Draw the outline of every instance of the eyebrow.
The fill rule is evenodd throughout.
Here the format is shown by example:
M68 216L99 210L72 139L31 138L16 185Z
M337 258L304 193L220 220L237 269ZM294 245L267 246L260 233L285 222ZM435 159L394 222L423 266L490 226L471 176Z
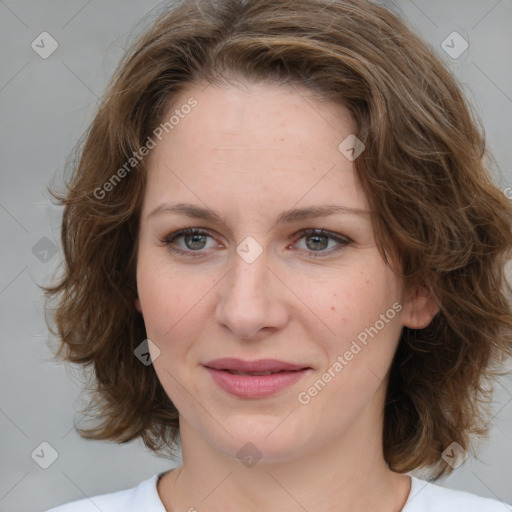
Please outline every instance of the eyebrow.
M279 214L276 224L284 224L302 220L328 216L335 214L368 215L372 212L367 210L339 205L322 205L316 206L292 209L286 210ZM162 203L155 208L148 214L147 219L162 214L180 214L193 218L220 224L227 224L226 220L212 210L208 208L186 203L180 203L171 205L167 203Z

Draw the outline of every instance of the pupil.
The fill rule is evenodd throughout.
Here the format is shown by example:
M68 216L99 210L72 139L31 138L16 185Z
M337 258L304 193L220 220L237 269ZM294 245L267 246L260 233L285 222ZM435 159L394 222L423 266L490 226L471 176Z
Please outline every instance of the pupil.
M204 247L204 235L198 234L195 234L191 235L187 235L185 238L185 242L188 248L191 249L200 249ZM192 244L189 244L190 239L192 239ZM199 244L200 245L195 245L195 244Z
M327 237L323 235L311 235L306 239L309 240L314 240L313 245L317 244L316 245L313 249L324 249L326 248L328 244ZM323 239L323 242L318 242L319 239Z

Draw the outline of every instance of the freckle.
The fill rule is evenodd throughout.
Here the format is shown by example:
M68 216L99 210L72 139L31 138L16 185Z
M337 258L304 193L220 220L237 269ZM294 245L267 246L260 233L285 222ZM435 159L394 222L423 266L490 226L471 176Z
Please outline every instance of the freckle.
M370 281L368 280L366 280L366 284L370 284Z

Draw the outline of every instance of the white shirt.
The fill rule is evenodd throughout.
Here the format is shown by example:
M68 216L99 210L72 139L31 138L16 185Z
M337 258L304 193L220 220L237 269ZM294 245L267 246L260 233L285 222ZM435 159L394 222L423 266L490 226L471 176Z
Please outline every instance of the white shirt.
M401 512L512 512L512 506L493 499L483 498L470 493L444 488L411 476L411 489L406 503ZM157 481L160 474L155 474L149 479L142 482L133 488L83 499L59 506L45 512L96 512L100 511L105 512L167 512L157 492Z

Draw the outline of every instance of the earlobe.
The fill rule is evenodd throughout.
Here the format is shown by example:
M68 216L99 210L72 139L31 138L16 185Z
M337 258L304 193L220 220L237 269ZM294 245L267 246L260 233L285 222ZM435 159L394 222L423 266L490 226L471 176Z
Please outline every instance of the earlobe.
M142 313L141 302L140 304L140 299L137 297L134 302L136 309L141 313Z
M412 291L411 295L404 305L402 316L403 324L407 327L413 329L422 329L428 326L434 317L439 311L439 306L430 292L426 288L420 287Z

